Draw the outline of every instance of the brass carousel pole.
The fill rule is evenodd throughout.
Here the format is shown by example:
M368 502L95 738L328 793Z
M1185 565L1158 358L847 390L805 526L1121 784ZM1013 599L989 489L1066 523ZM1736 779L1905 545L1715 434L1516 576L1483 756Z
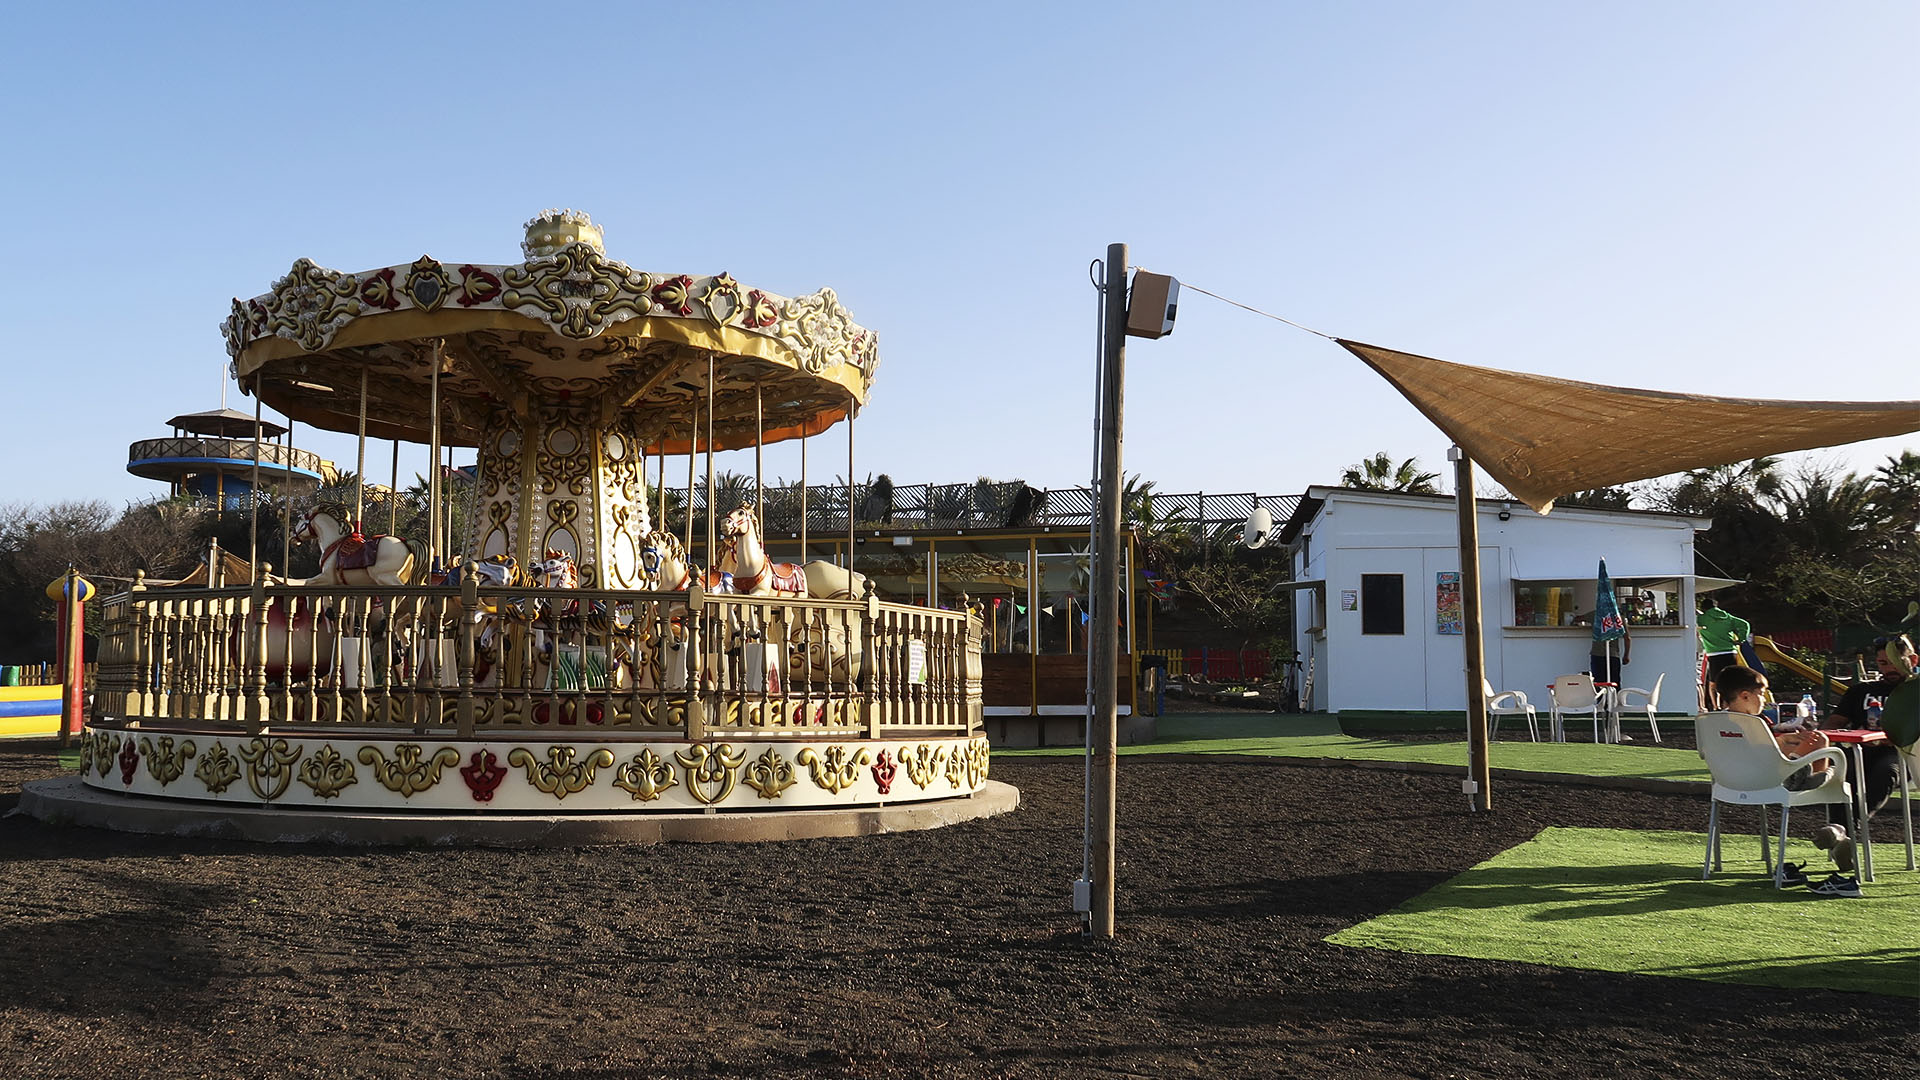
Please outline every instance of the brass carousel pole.
M257 380L254 388L255 406L251 478L249 548L249 584L253 582L258 574L259 558L258 540L259 535L260 459L262 448L261 437L262 405Z
M696 399L693 409L692 424L689 434L684 532L684 548L690 560L693 547L693 537L695 474L699 441L699 406Z
M282 523L283 555L280 572L284 575L290 573L291 525L293 496L289 488L282 501L283 519ZM283 437L286 450L286 458L289 466L294 459L293 430L296 422L289 415L287 429Z
M397 502L400 441L397 437L393 442L390 480L389 507L389 522L388 535L397 535Z
M356 503L352 531L361 531L361 522L364 514L366 429L367 421L368 369L362 365L360 372L360 386L357 433L358 443L356 475Z
M847 520L848 538L846 567L849 571L848 582L851 590L854 559L855 533L855 463L854 418L856 404L853 394L849 391L849 408L847 412L848 434Z
M441 493L440 486L440 402L438 388L440 371L443 361L444 339L437 338L432 341L431 355L429 416L430 432L430 445L428 487L428 542L427 561L429 570L438 564L443 548L440 526L439 509Z
M808 537L808 482L807 459L807 436L803 427L800 442L800 536L801 560L802 565L809 560Z
M715 356L709 351L709 368L707 384L706 457L706 490L707 510L706 549L710 566L717 569L719 564L717 553L717 528L715 500L714 434L715 418Z
M755 445L755 510L763 536L767 527L765 518L763 484L763 455L764 425L762 387L760 379L756 378L755 387L756 440Z

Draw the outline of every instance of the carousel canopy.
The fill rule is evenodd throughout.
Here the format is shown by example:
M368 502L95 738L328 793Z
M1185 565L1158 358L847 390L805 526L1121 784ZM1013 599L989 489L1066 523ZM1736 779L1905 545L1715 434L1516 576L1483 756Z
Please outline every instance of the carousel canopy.
M628 412L650 448L678 453L703 448L710 364L714 391L714 449L753 446L759 400L768 443L826 429L866 400L878 360L874 333L855 324L829 288L795 299L747 287L726 273L699 275L641 272L605 257L600 232L583 213L549 211L527 225L523 262L505 265L444 263L432 258L352 273L330 270L303 258L267 294L235 303L222 328L241 383L286 416L327 430L354 431L359 421L361 372L367 377L367 432L376 437L428 441L431 429L428 387L438 362L442 441L476 446L495 406L524 414L534 402L588 407L604 416ZM702 412L700 439L691 432L696 407Z

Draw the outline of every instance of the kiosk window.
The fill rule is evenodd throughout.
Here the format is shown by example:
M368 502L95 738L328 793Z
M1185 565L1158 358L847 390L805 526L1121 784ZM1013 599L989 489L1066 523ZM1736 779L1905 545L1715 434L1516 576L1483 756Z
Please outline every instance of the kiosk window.
M1399 574L1362 574L1361 579L1361 599L1362 633L1369 635L1405 635L1404 578Z

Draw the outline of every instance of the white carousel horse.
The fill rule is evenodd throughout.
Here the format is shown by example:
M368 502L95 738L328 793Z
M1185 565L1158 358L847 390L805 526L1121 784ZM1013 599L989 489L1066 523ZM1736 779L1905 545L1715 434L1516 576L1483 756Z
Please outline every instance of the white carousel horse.
M652 672L636 662L627 638L634 634L635 615L632 604L615 604L610 611L606 604L591 600L571 602L556 608L543 607L536 617L537 636L549 630L561 649L572 650L579 665L591 667L590 655L611 656L609 676L613 689L627 689L630 677L643 689L653 687ZM580 576L572 555L549 548L544 559L534 564L532 575L538 587L571 591L579 588ZM596 690L597 675L589 670L584 677L586 689ZM553 653L553 644L542 641L537 648L543 653ZM638 633L642 646L648 636L643 626ZM597 640L602 646L589 645Z
M744 502L724 520L722 532L730 541L720 560L721 569L729 574L733 590L745 595L800 598L845 599L862 597L868 588L866 577L821 559L801 565L769 562L761 540L752 502ZM859 619L842 610L813 612L801 626L775 628L777 636L785 640L795 678L850 684L860 665L863 648Z
M803 565L771 562L765 552L753 503L744 502L724 519L720 533L729 541L719 560L719 569L730 574L734 591L746 595L781 595L830 599L858 598L866 593L866 577L824 560L813 560Z
M319 574L297 583L307 585L363 585L401 586L414 583L416 560L414 547L401 537L378 535L364 538L361 543L351 543L353 535L347 528L344 511L334 508L320 507L304 511L294 524L291 539L297 542L313 539L321 548Z

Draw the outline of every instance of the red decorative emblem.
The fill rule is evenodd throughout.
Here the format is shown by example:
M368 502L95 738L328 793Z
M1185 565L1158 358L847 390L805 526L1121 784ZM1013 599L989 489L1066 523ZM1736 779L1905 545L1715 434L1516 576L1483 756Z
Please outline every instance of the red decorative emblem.
M652 296L656 303L682 316L690 315L693 309L691 303L690 290L693 283L691 277L686 275L680 275L666 279L652 289Z
M882 750L871 768L879 794L884 795L889 794L891 782L897 771L897 766L893 761L889 751Z
M463 265L459 271L462 276L460 291L456 301L465 308L496 299L501 293L503 287L500 277L472 265Z
M744 324L753 328L762 328L772 325L777 319L777 307L767 295L756 289L749 292L742 319Z
M122 749L118 758L123 785L131 785L138 764L139 758L134 739L130 736L124 740Z
M399 303L394 285L395 273L390 267L369 276L360 288L360 299L370 306L390 311L398 307Z
M475 801L490 802L497 788L506 774L506 770L498 766L495 755L485 749L474 751L469 765L459 769L460 773L469 788Z

